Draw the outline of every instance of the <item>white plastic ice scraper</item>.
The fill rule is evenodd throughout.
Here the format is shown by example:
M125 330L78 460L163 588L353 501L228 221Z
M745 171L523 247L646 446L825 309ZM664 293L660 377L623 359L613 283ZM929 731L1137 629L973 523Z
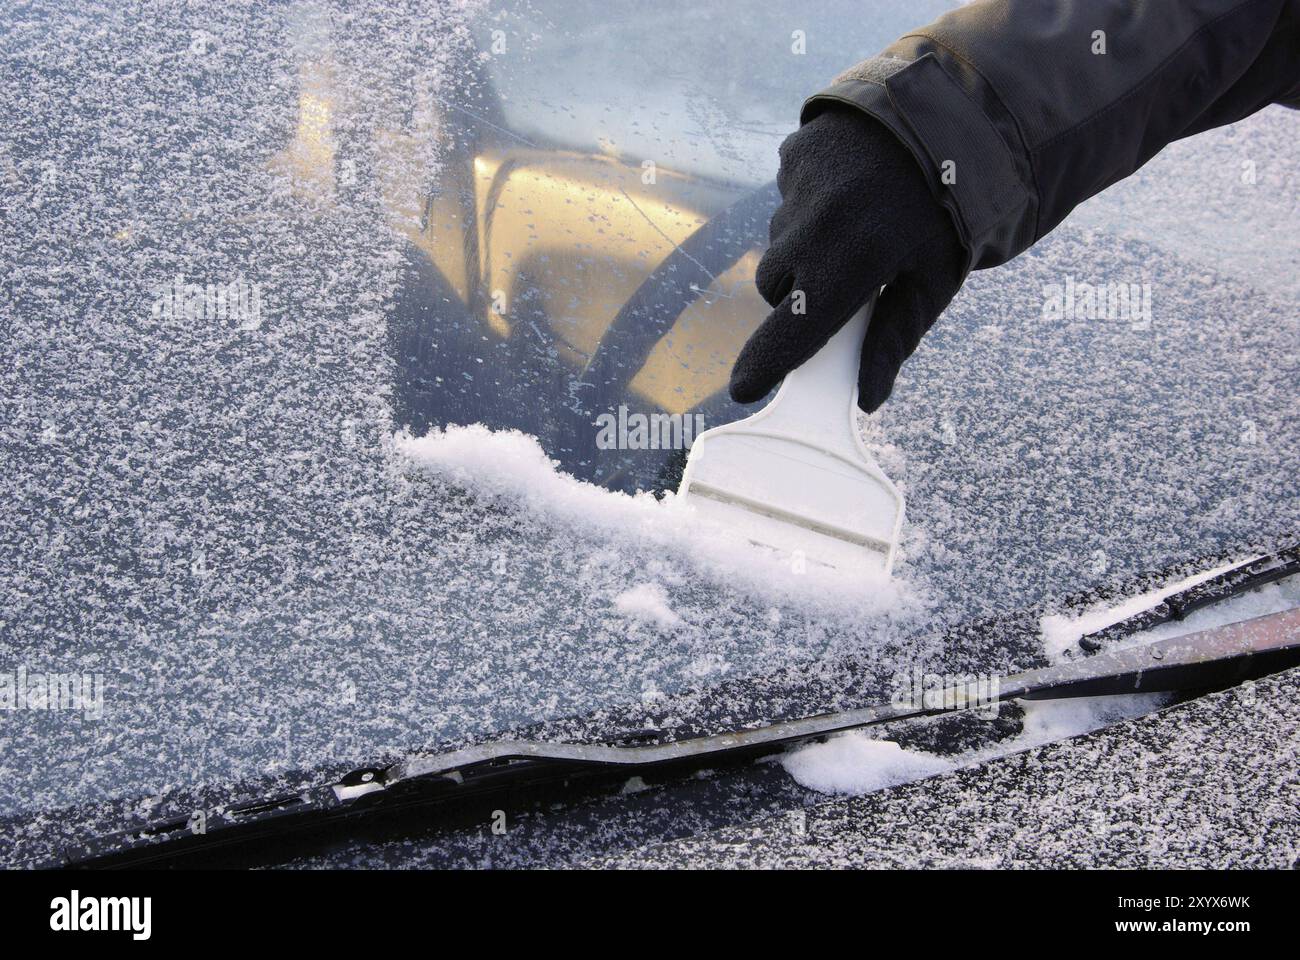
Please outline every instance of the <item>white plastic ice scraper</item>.
M702 515L734 529L753 542L806 561L850 572L892 569L904 513L903 497L866 450L857 427L857 380L862 344L875 300L875 296L809 360L786 376L774 399L756 415L700 433L692 445L678 493Z

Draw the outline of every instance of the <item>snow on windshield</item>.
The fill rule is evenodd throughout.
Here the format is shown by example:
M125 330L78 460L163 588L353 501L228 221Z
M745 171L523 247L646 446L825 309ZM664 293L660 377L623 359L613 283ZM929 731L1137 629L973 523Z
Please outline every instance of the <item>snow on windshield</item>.
M684 157L704 114L680 120L681 92L706 89L721 50L732 73L786 89L788 110L769 111L760 140L824 77L901 31L916 9L905 3L843 23L858 39L775 73L747 52L754 39L714 12L713 43L689 46L674 64L684 81L639 112L620 87L596 129L517 129L498 103L537 71L547 37L511 33L516 22L551 24L561 51L582 41L564 6L388 2L191 7L47 2L6 6L0 28L5 75L0 170L5 192L0 540L0 672L33 688L73 676L102 679L102 710L23 709L0 717L0 814L377 757L505 728L849 653L939 663L947 653L914 635L1205 555L1265 548L1296 528L1299 446L1293 410L1300 341L1293 299L1263 274L1279 262L1295 277L1294 181L1297 117L1277 109L1171 150L1143 172L1152 190L1176 191L1188 242L1080 218L1004 269L975 276L904 373L895 398L865 428L882 465L908 496L907 545L895 582L830 602L789 570L763 581L692 552L645 488L670 489L681 460L574 452L573 390L600 352L600 329L674 246L769 175ZM612 401L717 423L742 411L715 401L719 382L758 310L743 250L651 355ZM1136 283L1150 312L1131 321L1049 315L1050 290ZM563 80L537 95L587 117L610 89ZM1032 665L1042 649L959 651L997 672ZM808 15L790 3L769 10L785 44ZM593 8L592 23L627 23L642 3ZM1252 186L1227 162L1236 148L1260 165ZM750 94L711 115L723 125L753 109ZM599 144L623 126L630 157ZM659 158L658 182L645 183L643 161ZM1232 230L1239 243L1199 243ZM757 142L739 129L729 147Z

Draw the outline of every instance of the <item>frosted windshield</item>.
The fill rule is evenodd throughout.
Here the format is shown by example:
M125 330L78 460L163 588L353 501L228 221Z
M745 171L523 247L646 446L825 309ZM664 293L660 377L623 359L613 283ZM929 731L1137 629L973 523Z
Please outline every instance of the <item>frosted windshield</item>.
M100 677L103 710L14 709L0 720L0 813L158 792L181 785L369 759L847 654L878 658L885 679L899 662L955 657L997 672L1031 665L1042 649L937 645L940 628L1206 556L1268 548L1297 529L1297 356L1295 190L1282 173L1300 158L1297 115L1278 109L1170 149L1122 190L1150 222L1130 223L1100 200L1006 268L974 276L901 377L895 397L865 429L882 465L908 496L907 541L895 584L842 603L802 593L797 571L767 584L691 559L653 494L674 488L691 432L741 415L723 389L734 353L765 312L751 279L766 233L777 147L804 97L852 61L943 9L936 3L715 5L634 2L406 5L250 5L208 12L152 0L132 5L44 0L1 12L0 175L6 194L0 383L0 668L13 678ZM1141 315L1119 319L1053 314L1049 302L1118 284L1136 289ZM1240 158L1258 160L1258 181L1242 182Z

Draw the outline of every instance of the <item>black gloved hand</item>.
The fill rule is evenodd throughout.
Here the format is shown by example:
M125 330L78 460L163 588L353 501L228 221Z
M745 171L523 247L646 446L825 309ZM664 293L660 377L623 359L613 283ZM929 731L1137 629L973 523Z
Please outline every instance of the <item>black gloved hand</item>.
M966 276L966 257L951 216L929 190L922 169L906 147L880 122L855 108L831 106L782 142L777 184L783 199L770 224L771 246L757 267L756 282L763 299L776 308L743 346L730 377L730 394L740 404L760 400L788 373L815 354L876 289L886 284L866 333L859 374L859 407L870 413L889 397L901 366L956 293ZM805 311L800 315L793 291L802 291Z

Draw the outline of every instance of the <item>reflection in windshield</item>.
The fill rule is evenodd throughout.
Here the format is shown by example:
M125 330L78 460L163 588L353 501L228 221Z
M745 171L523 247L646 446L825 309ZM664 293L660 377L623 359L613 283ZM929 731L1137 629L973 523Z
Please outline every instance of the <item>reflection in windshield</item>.
M806 27L791 4L767 4L742 16L693 4L576 4L512 5L490 31L488 48L461 65L463 82L441 91L435 106L444 152L437 182L424 202L418 226L406 229L412 245L398 304L389 319L397 372L395 402L397 421L419 434L436 425L482 422L534 434L569 473L621 491L675 489L686 454L684 423L714 426L744 414L726 396L727 377L739 348L768 310L751 282L778 196L773 183L777 146L797 113L798 93L824 80L826 56L806 57ZM771 70L754 71L754 59L769 46L777 58ZM839 37L835 53L848 60L862 54L858 45Z
M389 321L396 367L395 415L417 433L445 424L482 422L535 434L570 473L621 490L674 487L686 453L681 421L717 423L738 415L724 395L731 362L764 311L751 279L776 196L773 188L750 189L660 167L655 161L580 152L511 134L498 110L495 123L484 119L485 101L499 95L492 81L476 73L440 105L443 141L451 145L411 238L406 274ZM614 437L598 428L611 419L618 425Z

